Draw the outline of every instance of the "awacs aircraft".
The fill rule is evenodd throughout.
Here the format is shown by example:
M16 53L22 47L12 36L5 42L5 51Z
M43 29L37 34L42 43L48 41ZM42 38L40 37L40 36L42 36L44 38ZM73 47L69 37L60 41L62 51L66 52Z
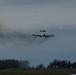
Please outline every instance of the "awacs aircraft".
M54 37L56 35L49 35L45 33L40 33L42 34L32 34L32 36L41 37L46 37L44 38L49 37ZM46 30L40 30L40 32L46 32Z

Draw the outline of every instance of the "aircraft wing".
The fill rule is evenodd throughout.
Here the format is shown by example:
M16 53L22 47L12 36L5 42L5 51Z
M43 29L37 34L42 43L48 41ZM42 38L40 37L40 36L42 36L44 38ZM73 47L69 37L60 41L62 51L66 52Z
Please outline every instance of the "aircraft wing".
M49 35L50 37L54 37L56 35Z
M33 34L32 35L32 36L36 36L41 37L41 35Z
M56 35L42 35L32 34L32 36L44 37L54 37Z
M32 34L32 36L38 36L36 34Z
M43 37L54 37L56 35L46 35Z

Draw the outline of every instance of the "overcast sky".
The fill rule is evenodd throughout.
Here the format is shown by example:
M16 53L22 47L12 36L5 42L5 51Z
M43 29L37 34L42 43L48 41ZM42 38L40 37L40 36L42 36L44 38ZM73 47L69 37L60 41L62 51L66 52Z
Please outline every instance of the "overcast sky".
M13 43L13 40L17 40L17 38L16 39L12 39L8 40L7 38L2 40L1 38L0 49L0 58L9 58L22 59L26 59L30 60L33 65L35 65L39 63L47 64L52 60L57 58L58 59L65 59L69 60L76 61L75 59L76 55L75 53L76 48L75 44L76 46L76 0L0 0L0 31L15 31L20 33L24 32L24 33L26 32L30 34L35 33L39 33L40 28L41 29L45 29L47 30L47 34L53 34L57 35L55 37L48 40L44 42L43 41L43 40L38 38L34 43L34 45L29 45L27 47L24 45L27 45L24 41L23 43L24 39L21 43L21 40L17 42L18 43ZM15 44L19 44L20 45L16 47ZM9 46L12 44L14 46ZM9 42L10 40L10 43L6 43ZM18 47L20 48L17 48Z
M28 28L30 29L31 27L31 29L34 28L38 28L42 27L41 28L50 26L65 25L75 25L76 23L76 1L74 0L0 0L0 16L1 24L5 25L5 27L10 26L7 28L21 29L23 30L24 28L24 30Z

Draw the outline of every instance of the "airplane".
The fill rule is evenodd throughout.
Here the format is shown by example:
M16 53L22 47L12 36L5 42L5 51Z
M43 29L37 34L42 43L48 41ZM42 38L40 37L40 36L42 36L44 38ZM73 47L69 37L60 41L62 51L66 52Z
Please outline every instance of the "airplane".
M49 35L45 33L40 33L42 34L32 34L32 36L41 37L46 37L44 38L49 37L54 37L56 35ZM40 30L40 32L46 32L46 30Z

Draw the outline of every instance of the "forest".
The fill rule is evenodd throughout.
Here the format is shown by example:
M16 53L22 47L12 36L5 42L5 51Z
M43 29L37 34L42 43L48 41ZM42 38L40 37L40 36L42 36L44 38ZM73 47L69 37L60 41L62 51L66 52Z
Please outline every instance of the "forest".
M41 69L45 68L43 69L49 68L47 69L60 68L76 68L76 62L72 62L67 60L58 60L56 59L51 62L47 65L47 66L46 68L44 64L39 64L35 67L31 65L30 66L30 61L28 60L22 60L8 59L3 59L1 60L0 61L0 69L4 69L15 68L19 68L28 69L28 68L32 69L33 68L37 69Z

